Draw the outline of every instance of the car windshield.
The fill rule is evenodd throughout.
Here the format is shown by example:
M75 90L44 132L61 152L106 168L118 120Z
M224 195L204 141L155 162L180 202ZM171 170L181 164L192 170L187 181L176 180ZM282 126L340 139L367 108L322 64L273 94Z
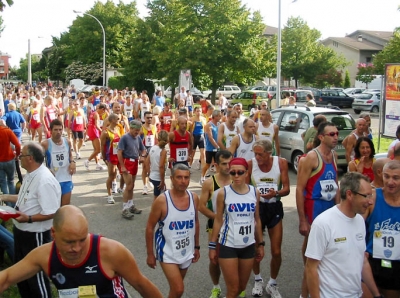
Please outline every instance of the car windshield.
M373 94L369 93L362 93L364 94L360 94L357 98L358 99L368 99L372 98Z
M347 93L351 92L355 90L354 88L348 88L344 90L342 90L346 93Z
M331 122L336 125L337 129L340 130L354 130L355 128L355 122L353 118L352 118L350 114L342 113L337 113L333 112L331 113L323 113L323 114L327 119L328 122Z
M339 97L340 96L347 97L347 94L343 93L345 92L339 91L338 92Z

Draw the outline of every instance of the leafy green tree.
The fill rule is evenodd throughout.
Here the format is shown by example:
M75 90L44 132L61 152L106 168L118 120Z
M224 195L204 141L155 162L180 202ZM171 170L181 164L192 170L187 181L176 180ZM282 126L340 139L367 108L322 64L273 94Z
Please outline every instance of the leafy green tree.
M0 35L1 37L1 33L4 31L5 27L3 24L4 22L1 16L0 17Z
M321 34L318 30L309 28L306 22L299 17L291 17L288 21L282 33L282 76L289 78L293 78L297 87L299 79L303 83L314 83L316 76L328 74L328 70L342 68L347 64L344 58L338 55L331 49L322 45L319 41Z
M26 82L28 79L28 55L27 53L26 58L21 58L20 61L20 66L18 70L17 71L17 75L19 79ZM39 74L34 73L40 69L39 62L39 60L37 56L33 55L31 58L31 62L32 80L34 81L38 81L40 76Z
M4 7L5 9L6 4L9 6L13 5L14 1L12 0L0 0L0 11L3 11Z
M133 34L136 24L138 13L135 2L125 4L121 1L117 4L110 0L103 4L99 1L95 2L94 6L86 12L96 17L100 21L104 28L106 37L106 59L107 65L118 68L122 66L122 63L128 41L133 38ZM80 61L84 64L90 64L103 61L103 32L98 22L90 16L84 14L77 18L69 28L68 32L61 34L60 39L56 41L58 46L63 46L63 51L65 54L65 62L69 64L75 61Z
M65 69L68 65L65 60L65 54L63 51L64 45L59 45L61 46L52 46L50 52L46 54L48 55L47 66L50 79L58 82L59 80L64 81L65 79Z
M153 0L148 2L147 7L151 12L143 23L138 22L137 37L129 46L128 55L131 59L125 67L125 75L137 77L139 73L145 74L144 77L155 79L164 79L166 85L176 86L180 69L190 69L194 84L199 88L212 87L214 98L216 89L226 81L244 82L263 78L275 67L270 58L273 54L271 48L267 47L267 40L261 35L265 26L259 13L252 14L239 0L189 0L185 1L175 0ZM137 55L143 55L142 59Z
M315 86L319 88L331 87L336 86L342 86L342 71L339 71L335 69L329 69L326 74L317 75L315 79Z
M388 43L384 48L382 51L375 55L373 62L375 66L375 74L384 74L385 66L386 63L400 63L400 28L399 28L394 32L393 36Z
M374 65L369 63L367 64L363 63L359 63L358 66L358 72L356 76L356 80L360 81L366 84L366 88L368 89L368 83L370 83L375 77L375 71L376 73L375 67Z
M347 71L346 69L344 82L343 84L343 88L350 88L351 84L350 81L350 77L348 69Z
M81 79L87 84L101 85L102 75L102 63L100 62L89 64L85 64L79 61L78 62L74 62L69 65L65 70L66 77L65 78L67 82L73 79Z

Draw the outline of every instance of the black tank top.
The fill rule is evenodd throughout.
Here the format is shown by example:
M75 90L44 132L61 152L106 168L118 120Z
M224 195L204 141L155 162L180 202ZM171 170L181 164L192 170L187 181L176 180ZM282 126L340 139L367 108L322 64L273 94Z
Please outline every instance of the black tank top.
M58 290L61 297L78 297L78 286L84 286L95 285L96 287L97 296L101 298L122 297L129 297L124 287L122 278L119 276L112 278L108 277L103 271L99 259L100 236L96 235L90 234L90 246L88 254L83 262L77 266L71 266L64 263L58 253L55 243L53 241L49 262L49 277L55 285Z

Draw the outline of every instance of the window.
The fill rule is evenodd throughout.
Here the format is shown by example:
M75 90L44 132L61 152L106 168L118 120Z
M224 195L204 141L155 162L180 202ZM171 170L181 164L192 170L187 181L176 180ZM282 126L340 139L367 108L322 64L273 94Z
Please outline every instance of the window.
M237 87L232 87L232 90L236 91L240 91L241 90Z
M372 60L371 57L366 57L366 63L371 63Z
M272 114L272 121L273 123L278 125L278 121L280 116L282 112L275 112L270 114Z
M355 128L355 124L353 119L352 119L350 115L346 114L336 114L332 113L334 114L324 114L324 115L327 119L328 122L331 122L336 125L337 129L340 130L352 130ZM315 114L314 117L316 116Z
M284 131L295 132L298 123L301 119L298 117L301 116L297 113L293 112L286 112L283 117L280 124L279 129Z
M334 41L333 40L333 45L334 47L338 47L338 42Z
M299 129L303 129L306 130L310 127L310 123L308 115L304 114L301 114L301 118L300 122Z

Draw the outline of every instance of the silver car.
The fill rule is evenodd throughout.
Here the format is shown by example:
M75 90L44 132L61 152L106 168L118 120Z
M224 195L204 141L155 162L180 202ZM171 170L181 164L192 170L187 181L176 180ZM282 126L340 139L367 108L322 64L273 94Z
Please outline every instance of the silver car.
M277 124L279 128L279 136L281 157L285 158L288 162L292 164L295 172L297 172L299 159L304 153L304 143L301 137L302 133L312 126L314 117L320 114L323 114L329 122L335 124L339 132L339 136L338 143L335 149L338 155L338 166L344 169L347 169L347 162L345 156L345 149L342 143L345 137L351 133L355 128L355 122L351 115L346 111L317 107L305 107L295 106L293 107L286 107L275 109L271 111L273 123Z
M381 105L380 97L381 99L380 93L372 92L365 92L354 96L354 100L352 104L353 109L356 114L360 114L361 111L368 111L374 113L378 113L380 110L380 103Z

